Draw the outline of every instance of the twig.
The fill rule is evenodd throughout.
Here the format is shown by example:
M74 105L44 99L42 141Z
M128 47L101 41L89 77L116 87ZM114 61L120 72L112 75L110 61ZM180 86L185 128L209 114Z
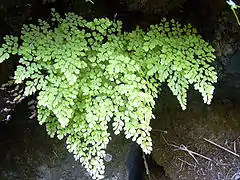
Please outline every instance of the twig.
M148 166L145 155L144 151L142 156L144 161L144 163L145 167L147 176L148 176L149 180L151 179L150 176L150 174Z
M197 164L199 164L199 163L193 154L191 150L188 150L186 146L182 145L179 145L181 146L177 148L180 150L182 150L188 152L190 156L194 159Z
M213 161L213 160L205 156L190 150L185 146L183 145L178 146L173 144L168 143L166 139L165 140L164 136L162 136L167 145L172 146L176 148L176 150L182 150L188 152L190 156L194 159L197 164L199 164L197 160L194 155L200 156L201 157L207 160L212 161Z
M214 161L213 160L205 156L190 150L185 146L184 145L178 146L170 144L172 146L176 147L178 151L179 150L182 150L188 152L190 156L192 156L196 163L199 164L197 160L194 155L196 155L210 161Z
M165 143L169 146L172 146L179 147L175 145L168 142L162 134L162 137ZM178 143L175 142L171 142L176 144Z
M201 157L207 160L212 161L213 161L213 160L203 155L190 150L189 150L191 153Z
M179 171L180 173L183 167L183 162L181 162L180 168L177 172L178 175Z
M54 150L53 152L58 159L58 156Z
M237 152L236 147L236 141L234 141L233 144L234 153L236 153Z
M151 130L154 132L160 132L165 134L169 133L165 130L153 129Z
M240 174L238 173L240 172L237 172L230 178L233 179Z
M187 162L187 161L180 159L182 158L176 158L179 160L184 163L186 163L186 164L195 168L197 166L190 163Z
M224 147L222 147L222 146L215 143L205 138L203 138L204 140L212 144L213 145L214 145L232 154L240 158L240 155L239 155L228 149Z
M227 179L229 175L230 171L232 171L232 168L230 168L227 173L225 177L225 179Z
M86 0L86 2L89 2L93 4L95 3L91 0Z
M162 137L164 141L168 146L169 144L163 135L162 136Z

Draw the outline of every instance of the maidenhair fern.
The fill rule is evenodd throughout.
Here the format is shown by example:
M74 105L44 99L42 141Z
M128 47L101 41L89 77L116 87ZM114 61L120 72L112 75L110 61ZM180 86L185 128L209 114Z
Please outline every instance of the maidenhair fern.
M164 18L160 24L151 26L147 32L138 28L132 32L122 32L122 23L118 21L112 21L106 18L96 19L89 22L73 13L69 13L63 18L53 10L52 15L52 20L48 22L40 20L38 25L23 25L20 38L13 36L4 36L5 42L0 49L0 63L9 58L9 54L17 54L20 58L15 74L15 81L26 85L24 96L36 93L38 101L38 114L37 118L40 124L45 124L48 134L52 137L56 136L60 139L66 137L67 149L74 154L75 159L81 162L94 179L103 179L105 167L103 160L106 148L111 138L107 127L110 122L116 135L123 131L126 137L138 143L146 154L152 153L152 146L150 120L155 117L151 114L155 104L154 100L158 95L158 91L162 83L166 82L184 110L187 104L187 91L191 83L202 95L205 103L210 104L214 88L213 84L217 79L216 73L211 64L215 57L213 53L214 49L198 35L192 25L182 26L173 20L169 22Z

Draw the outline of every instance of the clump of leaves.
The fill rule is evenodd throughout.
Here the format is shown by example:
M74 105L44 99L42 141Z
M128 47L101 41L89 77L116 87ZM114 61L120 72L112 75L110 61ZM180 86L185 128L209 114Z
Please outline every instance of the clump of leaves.
M166 82L184 110L187 104L187 89L191 83L202 95L205 103L210 104L214 88L213 84L217 79L216 73L211 64L215 57L213 53L214 49L197 34L196 30L189 25L183 26L173 20L169 22L164 18L160 24L150 26L149 30L145 32L138 28L132 32L122 32L122 23L118 21L111 21L107 18L95 19L89 22L74 13L67 13L63 19L53 10L51 23L40 20L38 25L23 25L20 38L13 36L5 36L5 42L0 49L0 62L9 58L9 54L16 54L20 56L19 63L15 72L15 83L25 83L25 97L37 92L38 104L38 120L40 124L45 124L48 134L52 137L56 136L60 139L66 137L67 149L74 154L75 159L80 161L94 179L102 179L105 167L103 160L106 148L111 138L107 127L110 122L116 135L123 131L126 137L131 139L139 144L145 153L149 154L152 150L152 146L150 120L155 117L151 114L155 104L154 100L157 96L162 83Z

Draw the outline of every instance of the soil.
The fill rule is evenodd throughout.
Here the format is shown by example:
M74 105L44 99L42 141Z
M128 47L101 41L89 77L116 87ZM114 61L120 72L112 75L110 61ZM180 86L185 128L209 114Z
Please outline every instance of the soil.
M173 104L168 100L174 97L168 96L166 101L162 98L161 109L160 107L156 109L156 120L152 121L152 127L154 127L152 134L154 151L153 149L153 158L159 165L163 166L166 173L171 179L184 180L204 179L209 180L211 179L218 180L238 179L239 175L240 160L238 153L240 153L240 132L239 134L240 122L239 120L240 116L240 106L239 101L235 102L228 99L224 101L215 99L209 107L200 101L190 101L187 110L182 111L175 100L172 100ZM201 99L196 97L193 99Z

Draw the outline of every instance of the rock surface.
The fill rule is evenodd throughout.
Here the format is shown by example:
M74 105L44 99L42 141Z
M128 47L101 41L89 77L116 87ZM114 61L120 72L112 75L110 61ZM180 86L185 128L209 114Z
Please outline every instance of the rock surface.
M74 160L72 154L67 152L64 141L60 141L56 139L51 139L47 136L44 128L37 124L37 121L29 123L21 121L22 116L17 111L18 119L16 119L16 114L14 115L12 120L6 124L0 124L1 133L0 160L0 180L24 180L22 179L34 180L91 180L91 178L84 168L82 167L80 163ZM107 158L105 163L106 167L105 180L128 180L128 170L125 164L130 152L130 143L120 137L114 137L107 150L108 153ZM16 125L16 120L26 125L22 126ZM18 127L14 133L12 129ZM8 130L3 131L4 128Z
M190 100L188 107L186 111L182 111L179 106L176 106L177 102L174 102L175 100L170 101L171 97L167 97L167 101L162 99L161 108L157 108L155 113L157 118L152 122L153 132L152 130L153 146L153 157L157 164L163 166L167 176L174 180L190 180L195 179L204 180L215 179L213 180L235 179L239 176L240 162L240 141L239 137L240 121L240 104L230 99L217 99L217 95L212 104L213 105L208 106L199 101ZM200 97L196 98L193 99L200 99Z

